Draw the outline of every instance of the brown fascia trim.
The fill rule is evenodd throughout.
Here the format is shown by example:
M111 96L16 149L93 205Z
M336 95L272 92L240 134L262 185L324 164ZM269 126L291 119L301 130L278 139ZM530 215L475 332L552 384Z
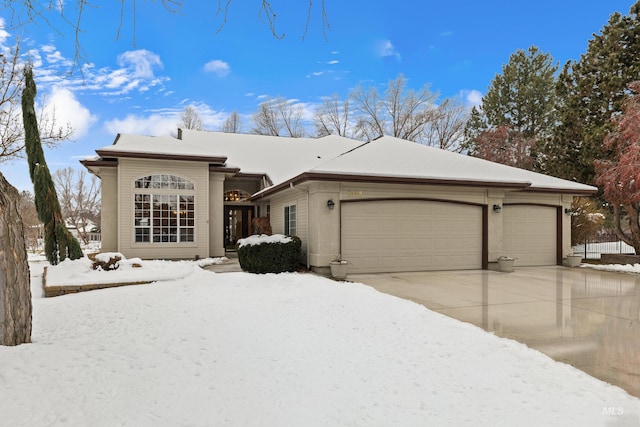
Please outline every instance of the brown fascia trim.
M250 178L259 179L268 178L266 174L258 173L247 173L241 172L241 169L236 167L227 167L215 165L209 165L209 172L218 172L234 174L234 177L243 178Z
M566 194L580 196L591 196L597 193L598 191L597 189L593 190L579 190L563 189L540 187L530 187L522 190L526 192L545 193Z
M236 175L240 172L240 168L225 167L224 166L214 165L210 165L209 167L209 171L212 172L228 173Z
M214 163L220 165L224 165L228 157L212 157L204 156L182 155L171 154L151 153L129 152L124 151L102 150L96 150L96 153L102 157L133 158L145 159L166 160L198 161L203 162Z
M296 185L306 181L342 181L372 183L403 184L426 185L453 186L463 186L499 188L510 188L523 190L529 187L530 183L510 183L508 182L500 183L489 181L454 180L427 178L401 177L395 177L368 175L336 174L325 173L305 172L266 191L255 197L251 200L259 199L277 192L291 185Z
M247 173L239 172L237 175L237 177L248 178L254 178L259 179L268 178L266 174L258 173Z
M88 168L91 167L117 167L118 165L118 160L116 159L99 159L95 160L85 159L84 160L80 160L80 163L84 166Z

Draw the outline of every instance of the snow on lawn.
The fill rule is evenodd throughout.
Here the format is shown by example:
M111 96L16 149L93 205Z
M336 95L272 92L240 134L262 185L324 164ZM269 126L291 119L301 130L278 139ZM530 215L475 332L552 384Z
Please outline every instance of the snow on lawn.
M169 262L161 260L142 260L138 258L127 259L119 252L98 254L96 260L107 261L116 256L122 258L118 263L118 269L105 272L100 270L96 271L92 269L93 262L86 257L76 260L67 259L55 266L48 266L47 271L46 282L48 286L126 283L149 281L171 280L183 278L193 271L194 261L183 261ZM223 263L227 258L207 258L195 262L199 266L204 266Z
M640 264L596 264L582 263L580 267L594 269L606 271L628 273L633 273L640 274Z
M494 425L597 426L613 423L639 423L640 401L617 388L518 343L491 335L476 327L441 315L414 303L377 292L361 284L337 282L310 274L288 273L281 274L215 273L202 270L194 263L182 279L81 293L53 298L34 298L33 344L0 348L0 426L70 425L75 426L129 425L134 426L356 426Z

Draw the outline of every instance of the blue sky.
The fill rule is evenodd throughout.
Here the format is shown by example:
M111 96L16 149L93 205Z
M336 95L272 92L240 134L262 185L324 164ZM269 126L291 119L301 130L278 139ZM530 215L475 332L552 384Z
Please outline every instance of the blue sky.
M281 96L301 104L309 115L322 98L336 93L343 99L357 84L378 85L382 89L402 72L411 88L418 89L427 84L442 97L457 96L469 106L477 104L490 83L514 51L534 45L551 54L558 64L580 57L593 33L598 33L614 11L626 14L634 1L610 0L606 1L540 0L536 3L492 0L477 3L457 0L434 1L325 0L329 26L323 34L319 0L314 2L308 31L303 41L308 2L273 0L278 31L286 35L281 41L272 36L265 18L258 15L260 1L232 0L226 25L218 32L223 17L216 14L218 1L187 0L178 13L168 13L159 2L137 1L135 13L131 0L126 2L120 27L120 1L85 9L80 37L83 55L71 75L75 50L75 32L53 12L50 16L51 26L44 22L13 28L9 10L0 12L4 27L0 42L3 46L13 45L18 36L33 63L39 93L54 107L59 124L70 122L76 131L73 140L45 153L51 171L69 166L80 169L79 158L95 154L94 149L112 144L117 133L160 135L175 132L181 111L188 105L195 105L208 130L218 130L229 113L236 109L243 118L243 131L250 131L250 116L265 97ZM32 190L24 160L0 165L7 179L20 190ZM74 2L66 2L65 13L73 19L76 13Z

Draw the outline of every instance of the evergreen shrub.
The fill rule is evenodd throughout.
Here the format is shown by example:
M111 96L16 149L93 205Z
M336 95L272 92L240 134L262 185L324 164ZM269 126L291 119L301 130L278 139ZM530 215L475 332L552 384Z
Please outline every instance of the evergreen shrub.
M280 242L261 242L257 244L244 244L241 240L238 249L238 256L240 265L243 270L252 273L276 273L296 271L300 266L301 240L296 236L286 236L291 239L288 243Z

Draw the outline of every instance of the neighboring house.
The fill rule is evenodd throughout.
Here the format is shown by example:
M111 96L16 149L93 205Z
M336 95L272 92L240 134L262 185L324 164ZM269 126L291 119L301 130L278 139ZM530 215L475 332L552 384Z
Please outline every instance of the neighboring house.
M66 227L75 239L76 238L81 244L84 240L83 235L91 242L100 242L100 233L96 231L98 228L96 224L92 221L88 219L83 222L79 223L79 228L71 220L67 219L65 222Z
M349 261L350 273L489 268L502 255L517 257L516 266L560 264L571 250L570 209L573 196L593 194L597 188L385 136L367 143L336 136L315 139L179 130L177 138L118 135L113 145L96 150L99 157L81 162L102 181L102 251L118 251L129 257L160 258L222 257L240 238L251 234L250 220L257 216L269 216L273 232L300 236L307 266L322 271L338 256Z

